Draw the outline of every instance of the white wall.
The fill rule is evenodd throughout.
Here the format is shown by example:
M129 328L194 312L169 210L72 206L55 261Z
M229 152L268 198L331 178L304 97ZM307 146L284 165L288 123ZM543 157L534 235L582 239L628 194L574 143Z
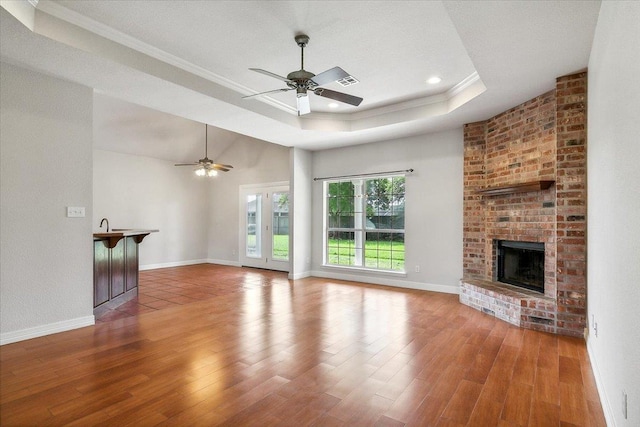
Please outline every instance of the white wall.
M289 149L285 147L226 131L222 131L218 138L231 141L224 151L224 162L232 165L234 169L227 173L222 173L217 176L208 191L209 209L209 239L208 254L210 262L233 265L239 265L239 186L242 185L289 181L290 176L289 167ZM224 132L228 134L225 138Z
M0 343L6 343L93 324L93 278L91 221L92 213L92 90L87 88L2 63L0 71L0 159L0 206ZM86 207L86 218L66 218L66 206Z
M209 208L207 187L215 184L202 178L198 178L189 167L179 168L174 166L173 162L145 157L100 150L93 150L93 192L94 196L93 229L98 231L101 218L108 218L111 228L130 228L159 229L158 233L149 234L139 246L140 268L145 269L206 262L208 247L208 220Z
M637 86L640 72L640 2L602 2L589 64L588 136L588 310L591 329L588 338L588 348L607 421L610 426L640 426L640 166L640 91ZM628 393L628 419L624 419L622 412L622 390ZM593 328L594 319L599 332L596 338Z
M396 140L317 152L313 155L313 173L315 177L357 174L399 170L414 168L414 172L407 175L406 182L405 233L406 277L376 273L357 272L335 267L323 267L322 236L323 231L322 204L322 181L313 182L313 245L312 268L314 276L339 278L454 293L458 293L458 283L462 275L462 243L463 225L462 220L463 182L463 135L462 128L450 131ZM420 266L420 272L415 272L415 266Z
M293 147L290 151L291 177L291 213L290 221L291 227L290 231L291 237L290 242L291 270L288 278L297 279L311 276L311 255L312 243L311 239L313 207L312 198L312 153L306 150Z

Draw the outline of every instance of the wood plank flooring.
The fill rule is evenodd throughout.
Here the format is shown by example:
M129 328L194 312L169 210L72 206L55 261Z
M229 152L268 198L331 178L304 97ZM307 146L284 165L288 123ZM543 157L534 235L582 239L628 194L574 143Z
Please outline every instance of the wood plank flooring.
M458 296L315 278L288 281L284 273L213 265L198 265L141 272L139 299L107 315L94 326L0 347L1 374L0 401L0 425L5 426L75 425L80 426L443 426L605 426L604 418L583 340L519 329L458 303Z

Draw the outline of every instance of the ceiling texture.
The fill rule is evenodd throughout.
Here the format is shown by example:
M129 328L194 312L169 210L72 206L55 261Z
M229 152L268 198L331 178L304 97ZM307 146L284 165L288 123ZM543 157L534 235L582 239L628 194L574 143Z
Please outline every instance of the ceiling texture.
M318 150L442 131L487 118L554 88L556 77L586 69L599 10L600 1L139 1L1 0L0 60L94 88L95 147L179 161L190 161L201 153L205 122L215 127L213 138L233 139L235 133L282 145ZM295 92L283 92L247 99L242 96L286 87L283 82L248 69L260 68L282 76L300 69L300 49L293 40L296 34L307 34L311 39L305 50L304 70L317 74L338 65L360 82L346 87L334 82L322 87L365 98L358 108L342 103L329 107L331 100L310 94L312 114L297 116ZM147 133L144 144L112 136L127 133ZM179 137L193 141L186 145L174 144ZM428 78L441 77L440 83L428 84Z

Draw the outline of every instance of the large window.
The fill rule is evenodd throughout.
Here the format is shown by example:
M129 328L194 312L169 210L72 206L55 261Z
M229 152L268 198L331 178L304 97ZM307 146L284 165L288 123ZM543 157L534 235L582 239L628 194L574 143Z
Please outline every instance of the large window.
M401 175L370 178L354 178L346 180L326 181L324 185L325 205L325 265L348 266L370 269L405 272L404 220L405 204L405 177Z

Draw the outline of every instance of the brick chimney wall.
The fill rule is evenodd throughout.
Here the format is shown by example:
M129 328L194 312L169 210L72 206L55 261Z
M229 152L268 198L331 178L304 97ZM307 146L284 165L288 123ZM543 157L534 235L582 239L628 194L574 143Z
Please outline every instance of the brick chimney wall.
M581 331L586 325L586 216L587 210L586 167L587 73L581 73L558 78L556 86L556 137L557 141L556 166L557 246L557 323L558 333L570 335L575 331Z
M464 220L463 263L464 279L478 279L495 284L496 240L545 242L545 299L534 298L518 301L523 308L514 315L520 317L520 326L566 335L581 336L586 323L586 239L586 72L557 78L555 89L485 121L467 124L464 129ZM477 190L537 180L555 180L556 184L546 190L491 196L478 194Z

